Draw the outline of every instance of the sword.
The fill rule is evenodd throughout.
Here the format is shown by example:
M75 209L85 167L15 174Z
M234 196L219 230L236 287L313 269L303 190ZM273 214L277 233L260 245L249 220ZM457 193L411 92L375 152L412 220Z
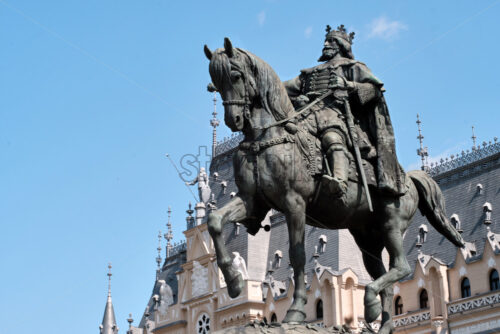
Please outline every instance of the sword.
M346 117L348 128L355 154L356 164L358 168L362 181L363 187L365 191L370 212L373 212L373 208L368 186L365 173L363 166L360 152L358 144L358 135L354 125L353 117L347 97L344 97L343 100L345 109Z

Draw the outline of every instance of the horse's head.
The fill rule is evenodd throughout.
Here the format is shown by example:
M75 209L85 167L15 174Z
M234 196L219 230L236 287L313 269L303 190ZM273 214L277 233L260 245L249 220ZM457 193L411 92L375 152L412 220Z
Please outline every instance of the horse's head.
M227 126L234 132L242 130L245 124L245 118L249 118L250 106L255 96L255 82L250 69L251 65L248 61L248 57L240 50L233 47L231 41L227 38L224 39L224 48L220 48L213 52L205 45L205 54L210 61L209 69L212 81L222 98L225 111L224 119Z
M209 70L213 84L222 97L225 113L224 119L226 124L233 132L242 131L245 126L251 125L253 107L258 105L263 107L273 119L282 119L293 109L285 90L279 78L269 65L248 51L233 47L229 38L224 39L224 48L219 48L213 52L205 45L204 49L206 57L210 60Z

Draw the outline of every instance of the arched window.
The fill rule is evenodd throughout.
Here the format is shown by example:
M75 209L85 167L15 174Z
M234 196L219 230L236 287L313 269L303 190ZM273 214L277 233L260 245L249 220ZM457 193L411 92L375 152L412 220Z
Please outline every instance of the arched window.
M471 288L469 279L466 277L464 278L463 279L461 285L461 294L462 298L470 297L471 295Z
M428 307L428 295L426 290L424 289L422 289L421 293L420 291L419 300L420 308L423 309L429 308Z
M497 271L498 270L493 269L490 273L489 279L490 285L490 290L492 291L499 290L500 288L500 282L499 275Z
M403 304L402 299L399 295L395 300L395 315L399 315L403 313Z
M316 318L319 319L323 319L323 304L321 299L317 302L316 307Z
M277 322L277 317L275 313L274 312L271 316L271 323L277 323L278 321Z

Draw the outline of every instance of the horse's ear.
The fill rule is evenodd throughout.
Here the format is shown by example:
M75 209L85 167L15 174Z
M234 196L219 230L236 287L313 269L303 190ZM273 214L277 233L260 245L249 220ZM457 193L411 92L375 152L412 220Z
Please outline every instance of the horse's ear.
M229 58L233 57L234 55L234 50L231 42L229 38L225 37L224 40L224 47L227 54Z
M215 85L211 82L207 85L207 90L210 92L217 92L217 89Z
M204 52L206 56L209 59L207 60L211 60L212 56L212 52L205 43L204 48Z

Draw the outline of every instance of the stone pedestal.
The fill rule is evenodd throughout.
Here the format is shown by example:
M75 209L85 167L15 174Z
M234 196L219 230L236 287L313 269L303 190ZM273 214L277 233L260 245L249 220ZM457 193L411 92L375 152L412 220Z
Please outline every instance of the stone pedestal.
M353 333L348 327L334 327L324 328L310 324L299 324L295 325L289 324L275 324L267 325L263 323L255 323L242 326L225 329L214 332L214 334L310 334L341 334Z

